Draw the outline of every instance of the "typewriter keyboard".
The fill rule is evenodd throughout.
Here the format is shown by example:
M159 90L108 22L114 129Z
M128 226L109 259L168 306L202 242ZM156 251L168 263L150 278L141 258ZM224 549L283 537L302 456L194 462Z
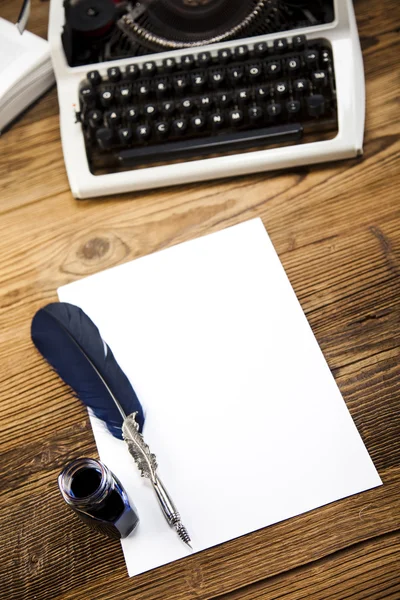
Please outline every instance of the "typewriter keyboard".
M200 48L193 54L187 54L179 59L165 58L161 64L145 60L140 64L130 64L126 68L110 67L105 76L96 70L89 71L79 90L80 106L78 118L81 123L89 162L92 172L107 172L223 154L321 139L329 133L333 137L337 131L336 93L332 55L329 43L324 40L308 40L300 34L290 40L283 38L275 40L272 44L263 42L219 50L215 55Z

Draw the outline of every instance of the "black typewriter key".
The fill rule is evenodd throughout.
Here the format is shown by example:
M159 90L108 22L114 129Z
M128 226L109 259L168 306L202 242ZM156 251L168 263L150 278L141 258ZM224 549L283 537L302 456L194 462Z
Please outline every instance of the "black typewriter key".
M209 95L205 95L200 97L196 103L199 109L207 111L211 108L213 104L213 100L211 96Z
M147 141L151 136L151 129L149 125L147 124L140 124L136 129L136 136L139 141Z
M238 84L244 77L244 67L242 66L231 66L233 67L229 67L228 71L229 77L232 83L234 84Z
M162 61L162 64L164 72L169 73L173 72L176 68L177 64L176 65L176 60L173 58L167 58Z
M225 70L223 69L212 69L209 74L209 78L211 85L213 88L217 88L221 86L224 82L225 80Z
M320 70L318 71L314 71L311 76L312 84L313 82L314 87L320 88L325 87L328 81L327 71Z
M202 68L206 67L211 64L212 58L211 53L209 52L200 52L197 57L197 65Z
M155 126L155 130L156 134L159 139L164 139L168 136L170 127L168 122L166 121L159 121L161 122L157 122Z
M100 74L99 71L95 70L94 70L87 73L87 79L90 84L95 86L102 82L102 78Z
M319 56L318 51L314 50L307 50L304 54L304 59L305 63L308 68L316 68L318 65L318 60Z
M104 113L104 121L107 127L111 128L116 127L119 123L121 119L121 113L117 110L109 110Z
M282 111L282 108L280 103L271 103L266 106L267 113L271 119L274 119L280 115Z
M280 98L285 96L288 94L289 88L288 83L284 81L280 81L275 84L273 89L276 96Z
M331 61L330 55L328 50L324 49L326 50L323 50L321 56L321 60L324 66L328 65Z
M261 107L259 106L251 106L248 110L248 114L249 120L253 123L257 123L262 119L263 115L263 111Z
M258 86L255 90L255 95L257 100L261 101L265 100L270 97L270 90L269 86L265 85L261 86Z
M273 45L274 51L277 53L283 53L287 51L288 47L288 43L287 39L283 38L278 39L274 40Z
M114 93L112 89L106 89L108 90L103 90L100 94L100 102L102 106L106 108L110 106L113 102L114 97Z
M133 106L130 106L125 109L124 113L125 119L129 122L135 122L138 120L139 116L139 112L137 108Z
M119 101L123 104L125 104L129 102L131 98L132 94L132 89L128 86L121 86L123 87L119 87L116 91L116 96Z
M286 67L289 74L291 75L295 74L299 72L301 68L301 62L300 58L296 57L291 57L293 58L289 58L286 62Z
M224 116L220 113L214 113L210 115L210 120L211 126L215 129L219 129L224 126Z
M182 135L186 132L188 125L187 120L185 119L175 119L172 124L172 128L173 132L177 135Z
M286 110L289 115L296 115L300 112L301 108L301 106L300 101L296 100L286 101Z
M259 63L254 63L246 66L246 70L248 78L252 82L256 81L261 77L262 73L262 65Z
M129 126L127 127L119 128L117 131L117 136L121 144L126 145L127 145L131 142L133 137L133 133L131 127Z
M195 61L193 56L191 55L186 55L181 58L180 66L181 64L182 68L187 69L187 70L192 69L195 65Z
M140 74L140 70L139 66L135 64L131 64L126 67L125 72L125 76L130 80L134 80L138 78Z
M146 61L142 66L143 75L146 77L150 77L156 74L157 70L156 62L152 61Z
M323 95L319 94L315 94L306 98L306 103L308 115L314 117L318 117L323 115L325 111L325 100Z
M187 74L178 74L180 75L175 75L173 78L173 87L176 93L184 93L187 88L188 88L189 84L189 78Z
M205 115L199 114L194 116L191 119L191 124L192 128L196 131L201 131L205 128L206 124L206 120L204 116Z
M280 75L282 68L281 70L281 65L280 61L272 61L267 63L266 68L265 66L266 74L270 77L276 77Z
M218 61L223 64L225 64L227 63L231 60L232 56L232 52L230 48L226 48L218 51Z
M254 52L255 56L262 58L266 56L268 54L269 48L267 43L265 42L259 42L254 45Z
M114 134L113 130L107 127L99 128L96 132L96 140L98 145L102 150L106 150L112 147L114 138Z
M246 105L250 102L251 98L251 91L247 89L240 89L235 95L235 100L238 105L242 106Z
M229 112L229 120L231 125L236 126L240 125L243 121L243 112L240 110L233 110Z
M182 111L186 113L190 113L193 109L194 108L194 104L193 100L189 98L185 98L180 104L180 107Z
M237 60L243 60L247 59L249 54L249 50L248 46L244 45L239 45L241 46L237 46L234 50L234 58Z
M95 104L96 96L96 92L91 85L80 88L79 95L81 103L87 106L91 106Z
M161 114L168 118L170 116L175 112L176 108L175 103L171 101L165 101L161 104L161 108L160 110Z
M308 81L305 79L298 79L300 80L295 80L292 87L295 94L295 95L300 96L307 92L309 85Z
M156 79L154 83L154 87L156 92L157 97L162 98L160 97L164 97L167 93L169 89L169 84L167 79L165 78L159 78L161 79Z
M191 74L191 85L193 90L197 92L202 90L204 86L206 83L207 78L206 73L205 71L196 71Z
M306 44L306 37L303 35L297 35L292 38L292 45L293 49L297 51L301 51L305 48Z
M121 72L119 68L120 67L112 67L108 69L107 70L108 79L113 82L118 82L121 78Z
M103 123L103 116L101 112L97 110L91 110L87 115L88 122L90 127L94 129L95 129L100 126L99 125Z
M224 108L228 106L232 101L233 97L232 93L228 92L221 92L215 95L217 105L221 108Z
M156 117L158 113L158 109L156 105L154 104L149 104L144 107L144 115L148 118L152 119Z
M150 93L151 89L151 86L149 81L143 80L138 83L137 90L137 95L138 95L140 99L144 99L148 97Z

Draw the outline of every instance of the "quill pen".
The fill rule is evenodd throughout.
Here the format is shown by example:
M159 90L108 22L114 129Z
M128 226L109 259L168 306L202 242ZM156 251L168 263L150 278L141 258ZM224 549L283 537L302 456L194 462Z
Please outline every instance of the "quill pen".
M39 310L32 319L31 334L33 343L45 359L71 388L86 407L90 408L96 416L104 422L113 436L124 439L133 458L142 476L149 479L155 491L163 513L170 526L174 527L180 538L190 547L190 537L182 522L174 504L157 474L157 465L156 458L144 441L141 433L144 422L143 409L130 382L118 364L111 350L101 337L98 329L88 316L78 307L67 303L53 303Z

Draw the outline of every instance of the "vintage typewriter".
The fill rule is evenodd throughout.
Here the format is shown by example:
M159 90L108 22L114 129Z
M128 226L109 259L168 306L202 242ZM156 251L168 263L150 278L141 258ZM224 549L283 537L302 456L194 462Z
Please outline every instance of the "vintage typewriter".
M363 64L353 8L351 0L139 0L51 0L49 39L58 89L62 143L69 180L74 197L83 198L265 171L357 156L362 153L365 107Z

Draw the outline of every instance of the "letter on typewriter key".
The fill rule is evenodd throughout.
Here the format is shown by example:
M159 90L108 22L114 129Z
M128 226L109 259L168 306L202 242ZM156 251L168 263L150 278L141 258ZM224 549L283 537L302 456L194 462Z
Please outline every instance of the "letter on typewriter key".
M319 56L317 51L313 50L309 50L304 53L304 60L308 68L316 68L318 65L318 60Z
M192 127L195 131L199 131L203 130L206 124L206 121L203 115L200 114L193 117L192 116L191 123Z
M220 113L213 113L210 118L210 121L213 128L217 129L221 128L224 124L224 118L222 114Z
M119 99L122 104L126 104L130 100L132 93L132 92L129 86L124 86L117 89L117 90L116 94L118 99Z
M169 129L169 123L166 121L161 121L155 124L155 130L158 138L163 139L167 138L168 137Z
M197 57L197 63L200 68L206 67L210 64L212 59L211 54L210 52L200 52Z
M153 61L148 61L144 63L142 67L143 73L145 77L150 77L154 75L156 73L157 69L156 63Z
M186 131L188 126L187 121L186 119L177 119L173 121L172 127L175 134L180 135L184 134Z
M278 39L274 40L273 44L274 50L277 53L284 53L288 48L288 43L287 39L283 38Z
M261 107L257 106L253 106L248 109L248 113L249 119L252 123L257 123L261 120L263 116L263 112Z
M269 77L277 77L281 72L281 65L280 61L270 61L266 66L266 72Z
M136 122L138 119L139 115L139 111L133 106L129 106L125 109L124 114L125 117L128 122Z
M79 93L81 104L85 106L92 106L95 102L96 97L96 93L92 86L86 86L81 88Z
M254 54L259 57L261 58L265 57L268 53L269 47L268 49L268 44L265 42L259 42L254 45Z
M130 126L122 128L119 128L117 134L118 134L118 138L121 144L126 145L127 145L131 142L133 135L132 130Z
M104 116L104 120L107 127L112 128L116 126L120 121L121 117L120 111L116 109L117 110L112 110L105 112Z
M127 66L125 70L125 74L128 79L133 80L137 79L140 73L140 71L139 66L135 64L132 64Z
M87 73L87 79L90 84L95 86L102 82L102 78L100 74L99 71L95 70L94 70Z
M304 79L300 79L293 82L293 90L296 96L300 96L302 95L308 90L309 86L308 81Z
M100 102L102 106L106 108L110 106L113 102L114 94L113 90L109 89L105 89L107 90L103 90L100 94Z
M103 123L103 116L101 112L97 110L93 110L89 112L87 116L89 125L92 129L96 129L99 125Z
M149 139L151 135L151 130L150 126L146 124L141 124L143 125L139 125L136 129L136 135L138 140L141 141L145 141Z
M240 125L242 123L243 119L243 112L240 110L234 110L229 112L229 118L231 125L236 126Z
M326 86L328 80L327 76L327 72L322 70L317 71L313 72L311 77L313 85L318 88L322 88Z
M224 64L228 63L231 59L232 55L231 49L230 48L226 48L218 51L218 59L220 63Z
M286 103L286 109L289 115L295 115L299 113L301 108L301 103L297 100L291 100Z
M291 57L293 58L289 58L286 62L287 69L290 75L294 75L300 70L301 66L301 62L299 58L297 57Z
M162 63L164 71L167 73L170 73L175 70L176 66L176 62L174 58L165 58Z
M183 68L188 70L194 67L195 63L194 58L192 55L186 55L181 58L181 63L180 63L182 67Z
M114 82L118 82L120 80L121 76L121 72L119 68L120 67L112 67L107 70L107 74L110 81Z
M301 51L305 48L306 42L306 37L303 35L298 35L293 37L292 41L292 45L293 49L297 51Z
M271 103L267 105L267 112L272 121L273 120L280 115L282 109L280 103Z

